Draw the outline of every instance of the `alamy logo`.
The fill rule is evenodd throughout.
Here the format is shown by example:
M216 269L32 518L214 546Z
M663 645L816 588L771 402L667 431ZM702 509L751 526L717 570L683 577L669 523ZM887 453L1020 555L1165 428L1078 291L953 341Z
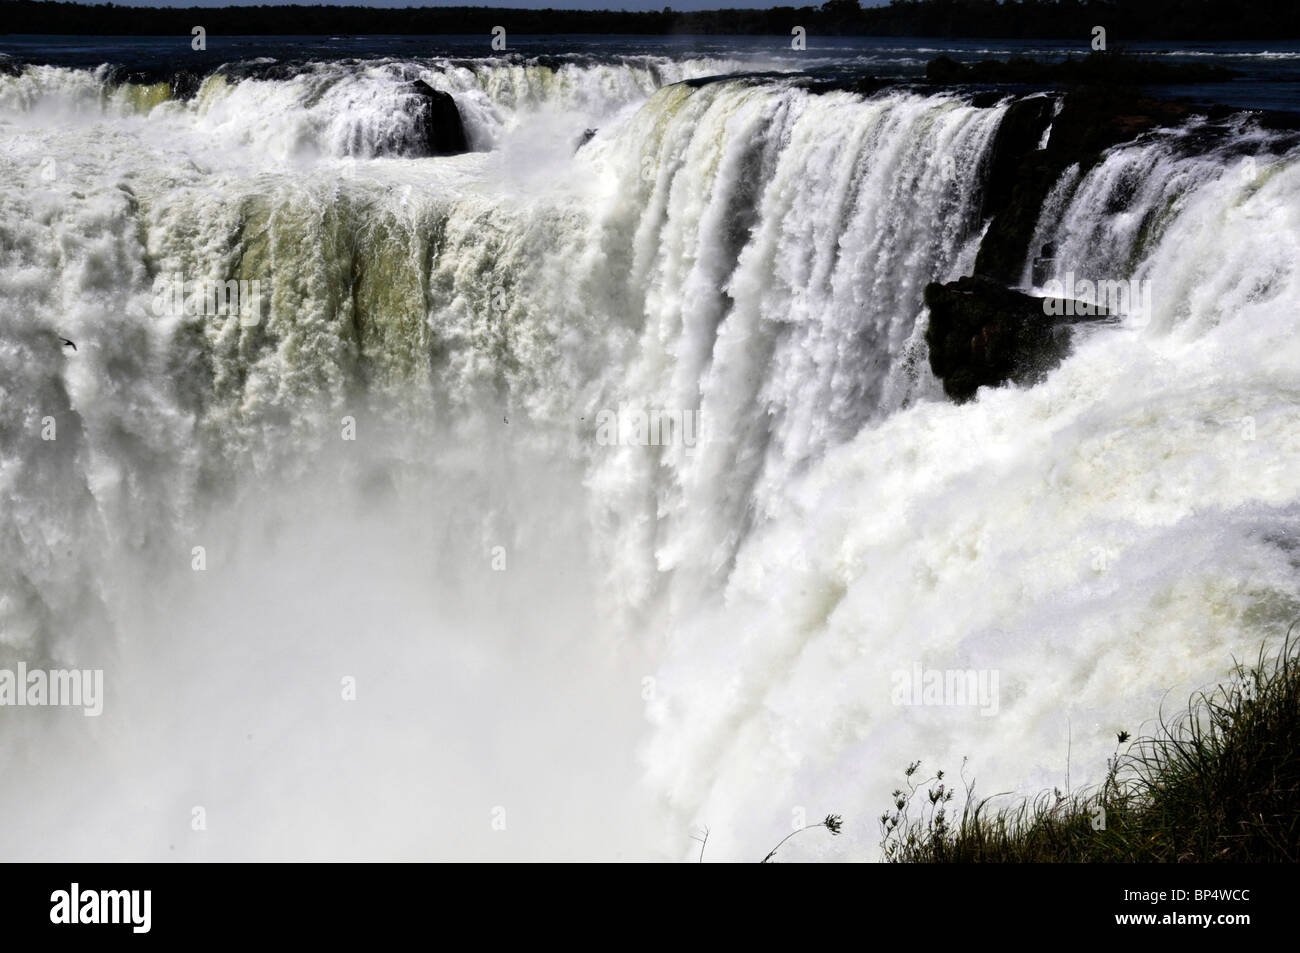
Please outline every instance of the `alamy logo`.
M78 883L73 882L69 890L54 891L51 895L50 921L54 924L75 924L130 924L134 933L148 933L151 928L151 890L81 890Z
M160 274L153 283L153 311L156 316L218 316L239 315L240 326L254 326L261 322L261 283L259 279L247 280L200 279L186 281L182 273Z
M91 717L101 715L103 708L103 670L28 670L25 662L19 662L16 671L0 668L0 706L30 707L82 707L84 716Z
M670 410L632 402L622 402L617 410L603 409L596 416L596 440L600 446L667 446L678 444L693 449L703 436L703 419L699 410Z
M1063 280L1054 278L1047 281L1042 289L1046 296L1043 300L1044 314L1050 316L1092 316L1100 314L1123 315L1142 321L1150 320L1151 312L1151 289L1149 280L1076 279L1074 272L1067 272Z
M892 674L893 689L890 696L894 705L979 707L981 716L993 716L999 712L999 670L926 670L918 662L909 670L895 670Z

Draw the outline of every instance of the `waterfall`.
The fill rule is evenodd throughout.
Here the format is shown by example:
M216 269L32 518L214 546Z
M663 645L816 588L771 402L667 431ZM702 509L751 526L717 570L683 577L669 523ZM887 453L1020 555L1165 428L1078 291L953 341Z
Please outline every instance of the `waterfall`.
M94 71L34 65L0 81L0 662L104 668L104 715L5 711L0 753L31 780L0 787L0 810L30 823L0 833L0 851L11 857L496 857L685 856L692 824L709 824L712 859L759 858L795 813L856 818L818 857L871 857L877 817L912 759L957 773L965 756L984 793L1061 785L1068 743L1076 782L1102 771L1116 730L1136 730L1164 695L1211 681L1296 612L1294 546L1300 488L1293 318L1300 300L1300 147L1248 124L1215 134L1197 120L1109 150L1092 168L1066 170L1039 215L1032 250L1054 249L1041 280L1134 281L1150 291L1150 311L1090 329L1040 385L986 390L972 404L949 404L927 365L923 287L970 273L984 229L982 190L1006 107L950 92L814 90L795 76L740 75L728 60L627 57L621 62L542 64L463 60L256 64L209 73L191 99ZM417 79L456 98L471 152L418 159L389 147L414 135L401 92ZM896 678L917 668L996 671L996 717L975 708L897 705ZM77 843L58 820L71 811L105 834ZM203 303L228 283L255 304L221 310ZM195 805L214 819L207 837L189 827Z
M1292 465L1300 423L1291 381L1300 355L1292 330L1299 288L1300 152L1290 138L1246 131L1256 149L1190 151L1176 133L1114 150L1081 180L1071 169L1037 229L1055 247L1054 276L1150 282L1151 312L1096 331L1039 387L992 392L963 408L928 400L900 410L826 454L812 471L786 488L784 511L744 543L716 609L681 618L652 710L659 728L650 745L652 774L691 820L710 823L710 849L738 858L770 825L775 804L815 819L846 803L886 805L911 761L967 777L984 793L1064 788L1068 755L1075 785L1098 781L1118 731L1147 726L1163 700L1223 677L1223 658L1252 658L1264 634L1284 630L1297 613L1295 546L1300 485ZM994 672L1001 682L996 718L978 708L899 705L896 680L917 669ZM863 856L878 833L866 823L833 850L831 856Z

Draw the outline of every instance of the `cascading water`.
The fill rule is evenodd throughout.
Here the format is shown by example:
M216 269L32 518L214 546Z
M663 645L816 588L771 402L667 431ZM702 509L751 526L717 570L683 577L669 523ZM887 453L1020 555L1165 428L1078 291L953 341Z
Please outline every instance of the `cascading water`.
M628 61L554 65L376 61L213 73L189 102L83 70L33 66L0 82L0 662L104 668L105 714L6 709L0 743L11 780L0 787L0 852L12 857L684 857L692 824L709 824L711 860L760 857L799 812L848 816L844 837L788 849L847 859L872 857L876 816L915 757L955 772L966 755L983 792L1063 785L1068 745L1075 784L1099 774L1118 728L1135 729L1162 698L1211 681L1296 613L1293 546L1299 491L1292 316L1300 300L1300 151L1281 136L1239 128L1230 151L1196 146L1194 124L1111 150L1094 169L1067 171L1044 207L1033 242L1055 247L1051 276L1150 282L1152 313L1093 328L1044 382L950 405L927 367L923 286L970 272L983 228L981 190L1006 104L978 106L960 94L816 92L774 75L700 80L738 68L723 60ZM455 96L473 153L401 159L386 145L411 137L401 91L416 79ZM891 680L916 666L997 671L997 710L895 705ZM158 312L158 279L259 282L260 315ZM659 409L675 415L674 440L603 439L601 423Z
M614 537L634 580L674 579L680 587L713 589L724 582L750 526L768 516L796 475L860 427L932 388L917 341L920 288L959 269L968 240L977 232L975 195L980 163L1001 116L998 109L975 109L956 100L903 94L866 102L846 92L822 96L737 83L670 88L648 103L614 144L626 189L641 198L607 226L605 252L628 264L628 302L619 309L644 316L639 342L615 397L697 412L710 437L698 448L670 444L662 454L628 446L598 462L594 478L609 502L610 519L632 524Z
M780 798L814 818L844 803L885 805L905 766L917 757L955 774L966 755L983 792L1065 786L1068 750L1075 782L1096 778L1118 731L1152 717L1165 690L1177 693L1222 677L1225 657L1252 657L1260 639L1293 619L1297 480L1290 463L1300 422L1289 379L1298 353L1290 325L1300 287L1295 263L1300 167L1295 150L1272 157L1180 156L1175 137L1116 150L1078 185L1062 216L1051 209L1038 230L1057 245L1057 273L1152 282L1152 313L1094 333L1042 386L988 394L969 407L924 401L862 431L786 490L785 508L744 546L717 611L685 621L663 681L678 688L660 706L651 762L661 783L701 817L736 819L740 843L761 839L763 807ZM984 720L976 708L898 708L892 678L918 664L925 669L997 670L1001 688L997 717ZM731 832L713 826L710 845L727 852ZM697 672L729 671L724 690Z

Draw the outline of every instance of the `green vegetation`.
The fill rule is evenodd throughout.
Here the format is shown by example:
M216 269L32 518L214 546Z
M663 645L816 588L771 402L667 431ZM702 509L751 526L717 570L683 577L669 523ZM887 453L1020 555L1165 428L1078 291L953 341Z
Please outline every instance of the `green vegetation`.
M905 863L1000 862L1294 862L1300 859L1300 652L1289 631L1280 652L1270 657L1262 651L1253 669L1236 666L1233 679L1213 691L1195 695L1180 718L1161 722L1154 734L1129 743L1129 733L1120 731L1104 782L1097 789L1076 793L1047 792L1017 805L994 807L994 798L977 799L962 769L964 804L958 817L952 804L958 792L942 771L923 781L915 780L920 761L907 767L905 788L896 790L892 806L880 817L885 860Z

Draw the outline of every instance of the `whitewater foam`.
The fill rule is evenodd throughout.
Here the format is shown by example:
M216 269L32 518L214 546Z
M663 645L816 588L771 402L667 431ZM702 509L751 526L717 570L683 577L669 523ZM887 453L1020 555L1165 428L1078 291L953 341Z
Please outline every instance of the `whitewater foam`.
M1151 318L1090 330L1045 382L949 405L927 369L923 286L969 272L981 234L979 190L1005 105L978 108L958 95L812 93L778 77L675 83L728 70L715 60L645 62L623 64L325 63L287 79L210 75L192 101L116 88L91 72L41 67L0 79L0 500L0 660L105 669L107 705L99 720L28 711L0 729L6 763L48 794L35 805L17 782L0 788L6 857L685 857L693 824L708 824L710 860L760 858L798 815L845 814L845 836L790 844L789 856L872 857L875 819L910 760L956 771L965 756L983 792L1063 785L1067 745L1075 785L1099 776L1118 729L1134 731L1162 700L1213 680L1296 614L1293 544L1300 488L1293 318L1300 303L1300 166L1293 145L1263 132L1241 132L1231 149L1205 149L1173 131L1113 150L1093 169L1068 171L1044 207L1034 243L1056 247L1050 274L1151 283ZM476 153L442 159L375 158L374 143L401 132L395 92L416 77L456 96ZM266 318L252 326L233 314L152 313L157 275L260 282ZM890 673L918 667L998 673L997 716L964 706L894 705ZM703 421L700 441L599 441L598 421L630 400ZM70 810L97 839L59 838ZM193 807L206 808L207 831L190 827Z

